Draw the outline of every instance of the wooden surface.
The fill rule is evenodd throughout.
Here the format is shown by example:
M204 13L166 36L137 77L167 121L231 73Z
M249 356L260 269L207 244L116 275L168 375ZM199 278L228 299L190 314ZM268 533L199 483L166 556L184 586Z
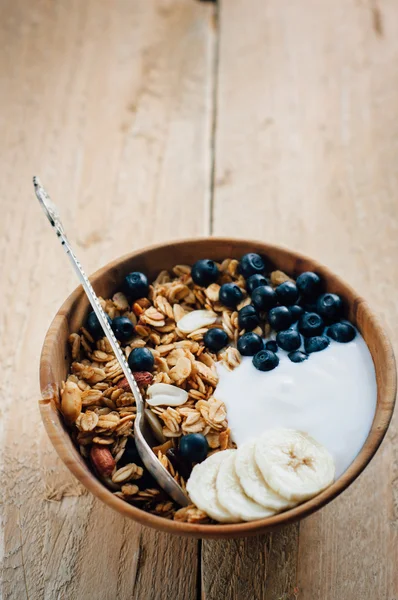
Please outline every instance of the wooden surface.
M380 451L362 476L341 498L300 524L257 539L202 543L155 533L129 522L84 492L58 460L41 426L37 405L39 352L46 328L65 296L75 287L75 279L32 195L31 175L39 174L62 209L65 223L89 272L119 255L150 242L210 232L262 238L287 245L315 256L349 281L379 311L397 349L398 213L398 105L398 7L395 0L284 0L220 0L217 23L214 4L183 0L49 1L3 0L0 25L1 159L0 281L1 299L0 466L1 568L1 599L97 600L229 599L294 600L396 600L398 596L398 462L396 417Z

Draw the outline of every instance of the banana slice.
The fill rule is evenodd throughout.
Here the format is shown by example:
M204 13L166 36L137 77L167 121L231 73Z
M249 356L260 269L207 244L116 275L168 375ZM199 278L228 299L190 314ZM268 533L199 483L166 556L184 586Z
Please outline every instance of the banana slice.
M331 484L334 478L335 470L333 458L326 449L307 434L289 429L276 429L266 433L256 441L254 454L256 463L268 485L276 492L288 500L299 502L309 499L322 491Z
M235 452L226 457L220 466L216 481L217 498L222 507L234 516L238 520L251 521L267 517L276 513L273 510L265 507L255 502L245 494L235 470L235 456L238 452Z
M193 503L215 520L220 522L229 523L236 522L236 518L220 504L217 498L216 485L216 479L220 466L229 456L235 452L234 450L225 450L214 454L201 463L196 465L193 469L186 486L189 495Z
M255 461L254 452L255 441L251 441L241 446L235 454L235 469L241 485L246 495L259 504L264 507L279 512L287 509L293 506L294 502L289 501L272 490L265 481Z

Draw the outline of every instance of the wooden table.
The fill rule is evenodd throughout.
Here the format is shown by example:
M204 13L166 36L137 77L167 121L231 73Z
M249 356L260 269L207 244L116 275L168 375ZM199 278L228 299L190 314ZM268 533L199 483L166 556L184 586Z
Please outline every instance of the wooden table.
M345 494L311 518L273 534L245 540L213 542L170 537L142 527L119 516L82 489L57 458L41 425L37 403L39 354L44 334L57 308L77 283L32 194L31 175L39 174L63 212L64 220L89 273L121 254L155 241L211 233L265 239L314 255L352 283L380 313L393 340L397 344L398 218L398 6L395 0L222 0L219 5L186 0L3 0L1 15L1 185L0 256L2 371L0 390L1 599L26 600L170 600L396 600L398 596L398 468L397 419L372 464Z

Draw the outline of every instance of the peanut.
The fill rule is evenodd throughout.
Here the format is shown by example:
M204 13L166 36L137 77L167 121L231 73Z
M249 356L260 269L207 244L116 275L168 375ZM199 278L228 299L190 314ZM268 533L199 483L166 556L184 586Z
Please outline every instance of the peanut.
M95 468L100 476L111 476L116 464L114 459L111 453L107 447L93 445L90 451L90 457L93 464Z
M139 387L142 387L146 385L150 385L153 380L153 376L150 372L144 371L134 371L133 374ZM131 391L128 383L126 378L124 377L116 384L118 388L122 388L123 390L128 392Z
M67 423L70 424L74 423L80 414L82 406L81 391L77 385L77 384L71 381L67 381L61 393L61 411Z

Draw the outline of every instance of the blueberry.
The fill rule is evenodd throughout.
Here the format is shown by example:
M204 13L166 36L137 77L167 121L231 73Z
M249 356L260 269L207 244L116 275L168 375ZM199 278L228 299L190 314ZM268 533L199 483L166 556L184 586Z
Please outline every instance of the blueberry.
M330 326L326 332L329 337L334 340L341 343L346 343L352 341L356 335L356 331L354 327L349 323L343 322L339 322L341 323L336 323Z
M217 281L219 275L219 271L217 265L213 260L207 259L203 259L197 261L193 266L191 271L191 275L194 282L198 285L203 286L207 286Z
M317 307L316 302L307 302L305 298L301 298L303 299L300 299L300 305L306 313L307 312L312 313L317 312Z
M268 279L263 275L261 274L254 274L249 277L246 282L246 287L249 294L253 294L252 293L257 287L262 286L268 285L269 283Z
M263 342L262 338L258 335L252 332L247 332L239 338L237 343L237 347L240 353L244 356L253 356L263 348Z
M271 286L261 286L254 289L251 297L253 305L259 310L267 311L276 306L277 304L277 297L275 292Z
M299 320L298 328L301 334L306 337L318 336L323 333L324 327L324 322L322 318L316 313L304 313Z
M330 341L327 337L322 335L323 336L317 336L305 338L304 343L305 351L309 354L315 352L321 351L330 345Z
M132 300L136 300L148 296L149 287L147 277L141 272L132 272L125 277L123 284L123 289L128 297Z
M301 337L299 333L294 329L287 329L289 330L280 331L277 335L276 340L279 347L288 352L300 349L301 343Z
M289 310L293 320L293 323L297 322L304 312L304 311L303 307L300 306L296 304L297 305L289 306Z
M279 358L275 353L268 350L263 349L256 354L253 358L253 364L255 368L261 371L269 371L273 369L278 366L279 362Z
M337 294L327 293L320 296L317 301L317 312L323 317L333 320L337 319L341 316L343 307L341 298Z
M319 295L321 291L322 283L320 277L316 273L312 272L304 272L297 277L296 284L299 291L301 295L308 299L315 298Z
M206 438L203 434L199 433L190 433L192 434L185 435L180 438L179 449L182 458L191 462L199 462L203 461L206 457L209 449L209 446Z
M243 297L243 293L241 289L237 284L233 283L226 283L221 286L219 294L219 299L221 303L225 306L229 308L235 308L242 301Z
M148 348L142 347L144 348L136 348L132 350L128 357L128 362L129 366L132 371L152 371L154 366L154 358L152 352Z
M239 271L246 279L255 274L263 274L265 267L264 262L262 258L259 254L253 253L249 253L244 255L241 259L239 267Z
M303 361L308 359L308 354L305 353L301 351L293 351L295 352L290 352L288 355L289 358L292 362L297 363L303 362Z
M278 351L278 346L276 342L277 341L271 340L269 341L267 341L265 345L266 350L268 350L275 353L276 352Z
M290 312L288 308L283 306L278 306L270 310L268 314L268 321L272 328L276 331L280 331L289 328L292 323L292 317Z
M128 438L127 441L124 452L122 456L118 462L118 468L126 465L132 463L139 464L137 465L142 466L142 462L140 456L136 447L135 440L132 438Z
M96 340L101 338L105 335L97 317L94 311L91 311L88 316L86 323L86 327L88 331L92 336ZM108 315L106 315L108 321L110 325L112 325L112 321Z
M223 348L228 344L229 339L227 333L223 329L219 328L210 328L205 334L203 339L206 347L213 352L217 352Z
M249 305L242 308L238 313L238 319L239 327L248 331L252 330L258 326L260 322L256 309L253 305Z
M175 470L187 481L192 471L192 466L191 462L184 459L181 454L177 448L172 447L167 450L166 455L172 464Z
M123 316L119 316L114 318L112 322L112 328L114 332L116 337L119 341L124 342L130 340L134 332L134 327L132 323L128 318Z
M299 294L295 283L287 281L277 286L275 290L278 300L281 305L288 306L294 305L298 301Z

